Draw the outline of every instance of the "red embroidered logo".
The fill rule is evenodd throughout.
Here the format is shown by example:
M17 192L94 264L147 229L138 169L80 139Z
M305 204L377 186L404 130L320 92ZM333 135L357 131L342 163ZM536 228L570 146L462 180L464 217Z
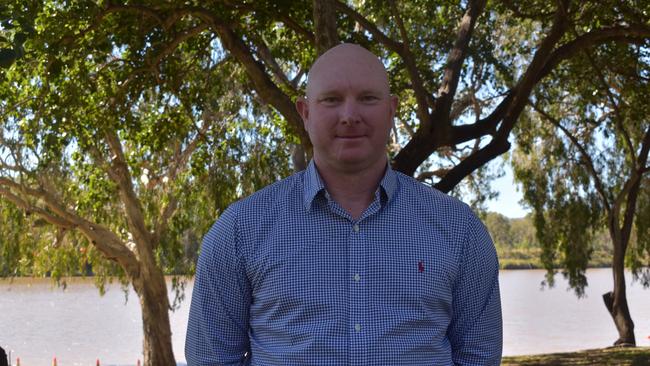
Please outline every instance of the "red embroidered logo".
M418 264L418 271L420 272L424 272L424 270L425 270L423 261L419 261Z

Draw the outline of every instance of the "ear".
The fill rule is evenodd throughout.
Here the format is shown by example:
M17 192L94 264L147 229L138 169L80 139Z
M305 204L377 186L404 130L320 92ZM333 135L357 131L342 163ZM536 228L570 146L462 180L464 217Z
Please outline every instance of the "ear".
M300 97L296 100L295 104L297 112L298 112L302 119L305 126L307 126L309 117L309 107L307 99L304 97Z

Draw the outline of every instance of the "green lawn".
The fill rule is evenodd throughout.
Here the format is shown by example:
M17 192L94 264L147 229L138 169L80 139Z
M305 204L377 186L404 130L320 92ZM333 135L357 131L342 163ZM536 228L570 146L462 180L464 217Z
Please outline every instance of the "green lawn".
M646 347L639 347L635 348L613 348L588 350L570 353L558 353L527 356L503 357L502 365L507 366L521 365L530 366L536 365L541 366L561 366L584 365L640 366L650 366L650 348Z

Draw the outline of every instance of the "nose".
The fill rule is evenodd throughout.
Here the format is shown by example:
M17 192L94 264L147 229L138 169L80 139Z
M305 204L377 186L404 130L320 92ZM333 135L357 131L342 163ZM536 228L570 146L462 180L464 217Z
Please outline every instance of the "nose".
M340 123L344 125L352 125L360 123L360 119L359 110L358 106L355 100L350 98L346 99L342 106L340 114Z

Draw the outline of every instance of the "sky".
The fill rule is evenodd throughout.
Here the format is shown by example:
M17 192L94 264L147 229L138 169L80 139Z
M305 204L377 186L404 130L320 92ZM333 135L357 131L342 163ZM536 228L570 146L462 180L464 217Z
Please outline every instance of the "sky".
M522 197L521 187L513 181L513 171L507 163L504 167L505 172L504 176L493 181L492 184L493 188L499 192L499 194L497 198L487 202L488 211L496 212L500 213L509 218L518 218L523 217L531 210L523 208L519 203L523 196Z

